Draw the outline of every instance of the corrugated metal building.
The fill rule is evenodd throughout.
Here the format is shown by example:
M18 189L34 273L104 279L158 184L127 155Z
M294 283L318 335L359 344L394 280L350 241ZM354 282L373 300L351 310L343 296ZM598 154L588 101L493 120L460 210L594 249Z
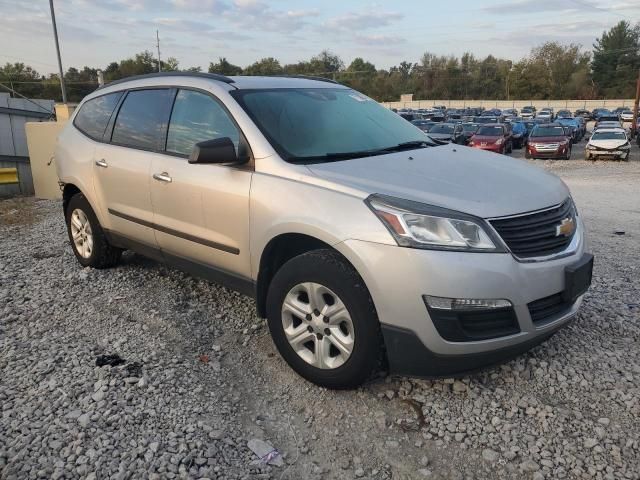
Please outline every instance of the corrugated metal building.
M11 98L8 93L0 93L0 197L19 195L32 195L34 191L25 131L25 122L47 121L51 118L54 108L54 100L29 100L18 98ZM17 169L17 183L13 183L13 171L5 169ZM8 181L12 183L3 183Z

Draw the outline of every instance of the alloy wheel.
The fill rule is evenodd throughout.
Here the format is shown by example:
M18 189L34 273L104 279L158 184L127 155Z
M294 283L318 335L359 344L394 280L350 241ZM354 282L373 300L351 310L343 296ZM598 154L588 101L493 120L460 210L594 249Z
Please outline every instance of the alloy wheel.
M80 209L75 209L72 213L70 219L70 226L72 238L76 250L80 256L86 259L90 258L93 250L93 235L90 223L85 213Z
M355 337L352 318L342 300L330 289L320 284L312 282L305 282L294 286L284 298L281 312L283 329L288 342L298 356L311 365L320 369L334 369L343 365L349 358L353 350Z

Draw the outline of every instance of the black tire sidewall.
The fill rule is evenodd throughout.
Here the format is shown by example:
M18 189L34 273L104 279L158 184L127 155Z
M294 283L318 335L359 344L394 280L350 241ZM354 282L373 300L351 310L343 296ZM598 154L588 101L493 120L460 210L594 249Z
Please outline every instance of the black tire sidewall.
M275 345L284 359L299 375L312 382L324 387L336 389L354 388L369 378L379 363L381 344L380 327L373 303L363 281L350 264L339 253L329 250L318 250L303 254L288 261L278 271L270 284L267 299L267 313L269 328ZM313 282L318 283L330 289L342 300L352 319L354 331L354 347L350 357L343 365L335 369L327 370L319 369L305 362L293 349L286 338L282 324L281 309L285 296L296 285L303 282Z

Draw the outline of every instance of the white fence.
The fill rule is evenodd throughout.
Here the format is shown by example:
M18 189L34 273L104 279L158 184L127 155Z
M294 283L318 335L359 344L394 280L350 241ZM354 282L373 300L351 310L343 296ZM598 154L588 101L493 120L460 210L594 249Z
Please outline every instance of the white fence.
M390 102L382 102L383 105L389 108L412 108L412 109L433 107L435 105L443 105L449 108L482 107L487 108L497 108L501 109L510 108L515 108L520 109L525 106L533 105L538 109L546 107L550 107L556 110L561 109L568 109L573 111L577 109L583 109L592 110L595 108L605 108L614 109L618 107L633 107L634 99L609 99L607 100L421 100Z

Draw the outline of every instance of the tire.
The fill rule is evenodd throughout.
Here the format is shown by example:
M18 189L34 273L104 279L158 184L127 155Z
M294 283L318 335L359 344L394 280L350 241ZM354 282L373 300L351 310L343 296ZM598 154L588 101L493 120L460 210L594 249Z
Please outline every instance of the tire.
M530 159L532 158L528 150L529 149L525 149L525 159Z
M86 198L81 192L73 196L69 202L65 214L68 235L74 253L79 263L84 267L88 266L99 269L108 268L116 265L121 258L122 250L109 244L94 212ZM74 238L74 234L81 236L77 242Z
M337 252L325 248L302 254L286 262L276 273L269 287L267 295L267 314L269 329L275 345L281 355L294 371L304 378L320 386L332 389L347 389L357 387L371 377L379 367L383 358L382 337L375 307L363 280L350 264ZM346 307L338 317L329 318L322 315L317 309L322 306L322 313L336 309L340 305ZM350 345L351 349L348 355L338 350L337 344ZM326 355L317 355L321 346L326 346ZM290 340L294 336L298 344L297 351ZM312 298L321 299L315 303Z

